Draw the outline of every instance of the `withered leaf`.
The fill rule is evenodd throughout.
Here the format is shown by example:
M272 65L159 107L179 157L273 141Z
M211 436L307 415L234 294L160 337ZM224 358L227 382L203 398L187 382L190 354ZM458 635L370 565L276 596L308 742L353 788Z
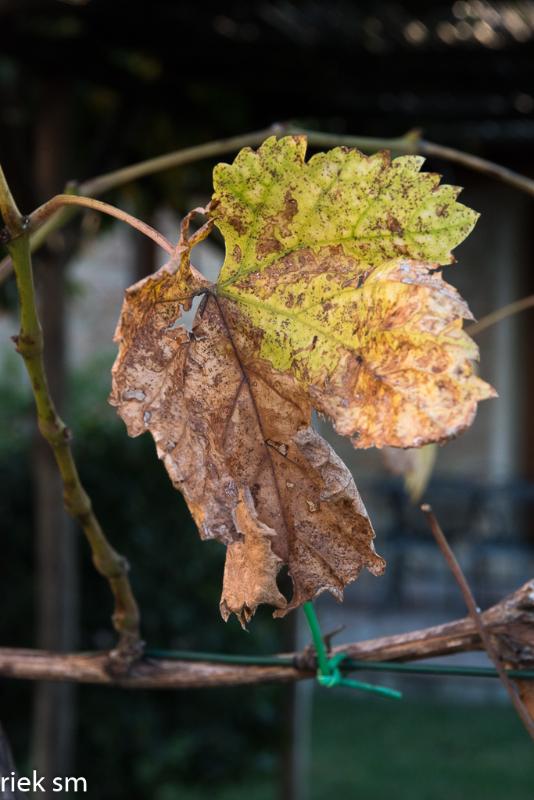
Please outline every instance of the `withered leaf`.
M175 323L185 302L181 285L175 293L167 283L174 268L172 263L128 290L116 335L121 350L113 369L113 391L109 402L117 406L133 437L149 429L175 486L182 491L203 538L217 538L230 546L221 607L224 616L233 611L242 622L249 620L259 602L271 601L280 616L326 589L341 600L343 587L365 567L375 574L382 573L385 564L373 548L374 532L349 471L324 440L310 428L311 406L290 375L279 373L257 357L255 342L239 329L235 306L209 292L200 306L191 335ZM286 563L295 589L290 603L284 604L271 579L273 569ZM246 573L240 573L236 565L248 550L251 562ZM260 566L259 557L263 552L266 561Z
M387 469L393 474L402 476L406 492L412 503L418 503L426 490L432 474L437 457L438 446L434 444L428 444L420 448L414 448L400 449L386 446L382 451L384 463Z
M268 139L256 153L245 148L231 165L219 165L214 173L215 193L208 215L225 237L226 256L217 284L209 285L189 263L190 248L209 232L209 224L188 241L189 214L174 258L158 272L128 290L116 334L120 352L113 369L112 403L117 406L132 436L149 429L175 486L183 492L203 538L217 538L228 546L221 611L225 618L232 612L246 625L259 603L271 603L279 616L327 589L341 600L343 589L364 567L379 575L385 565L373 548L373 529L348 469L311 426L312 406L331 417L339 432L350 435L357 446L412 446L453 436L472 421L477 402L494 391L474 374L472 363L478 350L462 329L462 319L470 316L465 303L434 269L453 260L450 251L471 230L477 215L455 201L459 190L439 185L438 176L418 172L422 160L410 156L392 161L384 153L370 158L341 148L305 161L305 138ZM204 294L191 333L179 324L182 308L189 308L194 294ZM280 593L275 577L286 564L293 583L293 596L287 601Z
M273 551L271 544L276 535L275 531L259 520L250 492L248 487L240 490L240 497L233 513L234 526L241 538L227 545L227 551L220 608L222 617L227 621L231 613L235 613L244 628L250 620L257 606L264 603L279 608L285 608L287 601L279 590L276 582L281 560Z

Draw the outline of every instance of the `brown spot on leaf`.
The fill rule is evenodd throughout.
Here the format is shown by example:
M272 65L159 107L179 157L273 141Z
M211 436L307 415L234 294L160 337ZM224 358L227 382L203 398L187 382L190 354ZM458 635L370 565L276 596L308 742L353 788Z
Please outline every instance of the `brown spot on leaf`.
M274 253L280 252L282 249L282 244L273 236L269 236L271 237L259 239L256 248L256 257L261 260L263 258Z
M233 228L240 234L245 234L246 228L244 221L241 216L236 215L232 215L234 216L229 217L228 221Z
M396 217L389 213L387 216L387 226L390 231L394 233L403 234L403 229L400 223Z

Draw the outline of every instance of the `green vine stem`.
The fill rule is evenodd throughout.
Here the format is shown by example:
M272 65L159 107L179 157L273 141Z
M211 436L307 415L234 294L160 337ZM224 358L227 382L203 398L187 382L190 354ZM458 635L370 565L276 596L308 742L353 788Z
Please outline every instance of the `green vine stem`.
M39 430L51 446L64 485L64 500L66 511L80 523L91 548L93 561L96 568L108 581L114 597L113 625L119 637L117 647L110 655L110 672L125 673L132 662L142 654L139 611L128 577L129 566L125 558L116 552L107 539L93 511L90 499L82 486L70 444L71 433L58 414L50 395L43 357L43 334L37 310L29 240L29 220L21 215L12 196L3 172L0 166L0 211L8 232L6 244L14 265L20 305L20 334L14 338L17 349L24 361L31 383L36 407Z

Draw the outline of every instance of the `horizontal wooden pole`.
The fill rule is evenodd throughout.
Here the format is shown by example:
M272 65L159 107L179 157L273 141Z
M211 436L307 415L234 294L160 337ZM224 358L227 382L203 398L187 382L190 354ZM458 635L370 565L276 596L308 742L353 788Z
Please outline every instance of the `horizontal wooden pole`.
M177 689L230 686L288 682L311 678L315 672L315 654L311 647L299 653L287 654L294 659L294 666L270 665L231 664L161 658L144 658L133 664L126 676L116 676L109 673L109 654L105 652L75 653L56 653L26 649L0 648L0 677L16 679L79 682L134 689ZM448 623L411 632L333 647L331 652L345 652L354 660L385 661L416 661L420 659L483 649L473 621L469 618L463 618ZM534 580L520 587L517 591L484 612L482 616L487 632L493 639L505 666L516 669L534 668Z
M109 652L83 653L56 653L34 650L0 648L0 677L33 680L60 681L96 684L133 689L174 689L229 686L277 682L289 682L299 679L313 676L313 672L282 666L231 665L197 661L182 661L171 659L154 659L144 658L133 665L128 675L116 677L108 672Z

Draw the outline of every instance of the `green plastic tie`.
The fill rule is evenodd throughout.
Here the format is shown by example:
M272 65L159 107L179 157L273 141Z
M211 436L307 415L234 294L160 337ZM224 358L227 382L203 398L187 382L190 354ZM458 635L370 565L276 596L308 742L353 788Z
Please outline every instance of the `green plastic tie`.
M332 688L338 686L343 686L396 699L402 699L402 692L385 687L358 681L344 677L339 667L342 661L348 658L348 654L341 652L329 658L325 645L319 622L312 602L305 602L303 608L313 640L317 655L318 668L317 673L317 683L326 688Z

